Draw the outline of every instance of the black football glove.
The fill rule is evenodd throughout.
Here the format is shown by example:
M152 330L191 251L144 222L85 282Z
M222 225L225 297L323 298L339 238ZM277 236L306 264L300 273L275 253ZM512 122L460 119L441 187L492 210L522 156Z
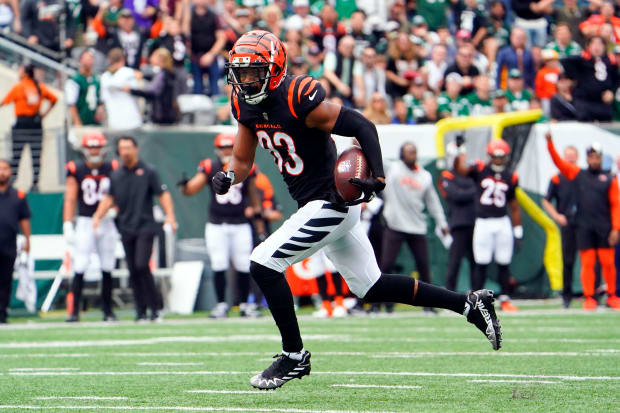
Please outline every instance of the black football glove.
M189 179L184 171L181 178L176 184L179 187L185 187L189 181Z
M385 187L385 183L382 182L374 177L370 177L366 179L350 178L349 181L352 185L359 187L363 193L363 197L353 201L346 202L345 205L350 206L357 205L361 203L368 202L378 193L382 191Z
M222 195L228 192L232 184L233 179L235 175L231 173L230 175L223 171L218 171L215 175L212 180L212 187L214 191L218 194Z
M457 135L456 138L456 145L457 147L461 147L465 142L465 139L463 135Z

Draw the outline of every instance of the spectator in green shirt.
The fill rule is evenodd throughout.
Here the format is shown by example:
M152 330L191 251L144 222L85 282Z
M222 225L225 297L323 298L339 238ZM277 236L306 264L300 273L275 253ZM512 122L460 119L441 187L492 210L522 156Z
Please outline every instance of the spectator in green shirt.
M480 116L494 113L490 92L491 86L489 77L486 75L478 75L474 81L474 91L465 97L469 104L469 111L472 116Z
M569 56L575 56L580 55L582 48L578 43L572 40L572 34L568 23L564 22L559 22L556 26L554 34L554 40L546 45L545 49L555 50L559 55L561 59Z
M99 90L100 89L99 78L92 71L95 61L93 53L88 49L81 53L79 60L80 67L78 72L70 78L65 87L65 96L72 124L76 126L89 125L99 125L103 114L103 110Z
M441 95L437 98L438 110L440 118L464 116L469 116L469 110L468 101L460 96L460 94L462 87L462 76L455 72L454 72L445 77L445 87L446 91L440 94Z
M533 94L528 90L524 89L524 82L523 77L519 69L511 69L508 75L506 96L512 110L517 111L528 110L531 106L531 102L533 98Z

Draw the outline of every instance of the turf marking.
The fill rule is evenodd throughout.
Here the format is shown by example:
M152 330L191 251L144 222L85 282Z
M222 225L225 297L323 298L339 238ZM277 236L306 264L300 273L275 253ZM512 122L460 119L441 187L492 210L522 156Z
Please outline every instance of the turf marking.
M393 353L371 353L363 354L371 358L409 358L432 357L455 356L479 356L502 357L548 357L573 357L594 356L598 357L605 356L620 356L620 353L610 352L492 352L405 352L401 353L395 352ZM321 352L316 354L323 355Z
M211 394L275 394L275 392L263 391L257 390L251 391L253 390L187 390L184 392L188 393Z
M27 367L29 368L11 368L10 367L9 372L35 372L39 371L48 372L57 372L74 371L78 371L81 369L79 368L75 368L61 367L63 368L57 367L49 367L33 368Z
M379 413L371 411L333 410L286 409L280 408L267 408L227 407L205 406L198 407L188 406L154 406L150 407L146 406L98 406L94 405L76 406L46 406L20 405L0 405L0 410L43 410L47 411L52 410L75 410L90 411L95 410L146 411L214 411L239 412L254 412L277 413ZM382 413L393 413L391 412L383 411Z
M0 354L0 358L84 358L91 357L91 354L79 353L30 353L28 354Z
M141 339L113 340L109 339L103 340L68 341L30 342L16 342L0 343L0 349L52 348L101 347L135 346L156 345L174 343L211 343L234 342L259 342L263 341L281 342L281 337L277 335L230 335L228 336L164 336ZM354 337L349 335L335 334L325 334L321 335L308 335L303 338L307 341L364 343L385 343L385 338ZM519 343L543 343L547 342L556 343L611 343L615 344L619 341L614 338L605 339L571 338L518 338ZM435 338L431 337L425 338L418 337L414 338L402 338L391 338L391 342L411 343L422 342L438 343L442 342L455 343L473 342L478 343L484 340L482 337L472 338Z
M140 363L136 363L136 365L143 366L201 366L205 364L201 362L138 362Z
M106 401L110 401L129 400L129 397L117 396L104 397L96 396L43 396L34 398L36 400L85 400Z
M392 389L420 389L423 387L416 385L375 385L353 384L332 384L331 387L354 388L369 388Z
M491 378L520 379L556 379L572 381L620 381L620 376L584 376L562 375L533 375L498 373L445 373L423 372L410 372L368 371L313 371L312 374L321 375L371 376L400 376L423 377L444 377L467 378ZM159 371L77 371L73 372L67 371L14 371L7 373L11 376L138 376L142 375L146 376L153 375L249 375L253 373L249 371L171 371L161 370Z
M493 384L498 383L527 383L548 384L561 384L561 382L554 381L536 380L468 380L468 382L475 383L489 383Z

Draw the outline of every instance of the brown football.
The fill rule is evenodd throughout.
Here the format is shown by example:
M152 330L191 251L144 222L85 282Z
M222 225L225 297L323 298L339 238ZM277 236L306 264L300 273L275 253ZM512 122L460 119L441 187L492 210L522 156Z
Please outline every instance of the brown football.
M366 157L359 146L354 146L341 153L336 162L334 173L335 185L340 196L346 201L352 201L358 199L362 194L362 190L348 181L352 178L366 179L370 176L370 171Z

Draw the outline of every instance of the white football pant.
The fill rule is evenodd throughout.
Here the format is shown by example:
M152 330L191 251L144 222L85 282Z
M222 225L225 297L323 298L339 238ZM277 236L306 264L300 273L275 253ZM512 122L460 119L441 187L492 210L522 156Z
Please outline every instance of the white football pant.
M477 264L485 265L490 264L494 256L496 263L502 265L509 265L511 261L513 252L513 234L511 221L508 216L496 218L476 218L473 237L473 251L474 259Z
M252 250L253 244L251 227L249 223L239 224L217 224L207 223L205 227L205 236L207 251L210 261L212 270L216 272L228 270L231 258L235 271L249 273L250 263L250 255Z
M344 207L320 200L309 202L283 223L281 227L266 240L255 248L251 256L252 261L279 272L284 272L289 266L310 256L323 248L325 253L335 268L345 279L351 291L359 297L363 297L379 278L381 273L376 261L374 252L365 232L360 223L361 206Z
M75 235L75 240L73 256L73 268L75 273L85 273L90 263L91 254L96 253L99 258L101 271L111 272L114 268L115 260L115 251L118 235L115 225L112 219L102 219L96 231L93 229L92 217L78 216L76 220Z

